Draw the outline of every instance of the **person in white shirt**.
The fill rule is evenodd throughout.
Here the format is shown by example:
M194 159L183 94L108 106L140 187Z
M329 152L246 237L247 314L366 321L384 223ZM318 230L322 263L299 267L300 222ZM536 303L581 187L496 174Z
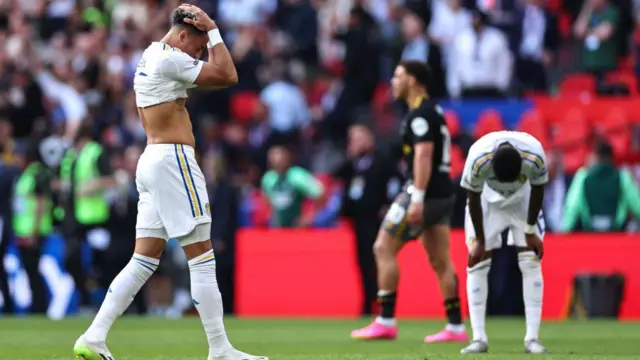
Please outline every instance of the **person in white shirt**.
M219 88L237 84L237 73L230 55L214 22L200 8L184 3L173 12L171 30L158 42L153 42L144 52L136 70L134 85L138 113L147 134L147 146L137 165L136 184L139 195L135 250L131 260L112 282L100 310L86 332L80 336L74 347L76 357L87 360L114 360L106 345L107 334L117 318L128 308L136 294L157 268L168 239L175 238L182 245L189 264L192 300L201 317L209 347L208 360L267 360L266 357L249 355L232 348L224 329L222 301L216 278L215 257L210 239L211 223L209 200L203 173L196 163L194 150L195 140L189 115L185 107L187 90L196 87ZM199 60L206 46L209 62Z
M472 16L473 28L465 30L458 34L450 51L447 75L447 87L452 97L503 97L508 89L511 81L513 65L513 58L509 49L508 40L500 30L487 26L487 15L475 10Z
M456 37L461 32L471 29L472 19L470 12L462 6L462 0L438 0L432 2L432 7L433 17L428 29L428 34L433 42L439 43L442 48L445 67L451 62L451 54Z
M529 134L509 131L488 133L471 146L460 185L468 191L468 202L465 219L465 233L469 254L467 286L470 320L473 331L473 341L461 351L462 354L488 352L488 340L485 330L485 322L488 287L488 275L491 264L491 251L502 246L501 234L508 229L508 244L517 247L519 265L523 279L523 294L526 321L525 352L538 354L547 352L538 339L542 312L543 282L541 264L545 226L541 210L544 197L544 186L549 179L545 152L539 141Z

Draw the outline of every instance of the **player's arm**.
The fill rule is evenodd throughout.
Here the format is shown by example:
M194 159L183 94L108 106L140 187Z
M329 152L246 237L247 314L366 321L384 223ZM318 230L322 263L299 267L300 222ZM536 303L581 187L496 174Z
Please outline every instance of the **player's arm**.
M296 167L290 170L291 180L296 189L306 197L313 200L313 207L312 211L302 214L298 222L300 226L304 227L311 226L315 217L316 213L320 211L324 206L327 199L325 196L325 190L321 182L316 179L311 173L301 168Z
M193 83L201 87L209 87L222 88L234 85L238 83L238 75L230 53L223 41L217 26L209 32L209 36L210 40L208 46L208 62L204 63L200 72Z
M544 188L548 180L548 174L546 157L542 146L538 143L536 147L539 148L535 151L526 153L526 156L530 157L533 163L529 164L530 167L529 180L531 187L527 220L525 231L526 234L535 234L538 218L543 205L544 195Z
M238 80L237 72L230 53L223 41L218 28L214 21L203 11L199 8L193 5L183 3L182 7L189 11L194 13L196 19L185 18L184 22L190 24L203 31L207 32L209 37L208 48L208 62L204 62L192 83L198 86L207 87L227 87L237 84ZM193 63L197 63L196 59Z
M411 120L409 127L412 135L414 146L413 173L413 182L414 190L412 194L412 202L422 202L432 173L432 162L434 142L434 132L437 129L431 129L429 122L425 117L417 116Z
M469 213L476 236L476 240L479 245L484 245L485 241L484 235L483 216L481 197L486 171L491 166L487 163L491 161L491 153L479 151L474 144L470 149L468 157L466 161L461 182L461 186L467 190L468 198L468 205Z

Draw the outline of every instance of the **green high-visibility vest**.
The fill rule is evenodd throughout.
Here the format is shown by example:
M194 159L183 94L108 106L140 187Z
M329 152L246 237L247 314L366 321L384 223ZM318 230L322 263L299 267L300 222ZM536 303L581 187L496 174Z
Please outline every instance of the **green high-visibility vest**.
M96 194L87 196L75 195L75 213L77 221L81 224L88 225L102 224L108 220L110 211L108 202L104 193L102 192ZM103 151L102 146L95 142L89 142L84 147L77 157L73 173L73 178L76 190L82 187L85 183L101 176L98 170L98 160Z
M28 237L36 235L45 236L49 235L52 231L53 220L52 217L52 208L53 204L51 199L44 199L44 207L40 218L40 222L36 229L37 202L35 193L36 181L36 176L42 165L40 163L34 162L28 166L26 170L20 176L14 188L13 215L13 229L16 236L21 237Z

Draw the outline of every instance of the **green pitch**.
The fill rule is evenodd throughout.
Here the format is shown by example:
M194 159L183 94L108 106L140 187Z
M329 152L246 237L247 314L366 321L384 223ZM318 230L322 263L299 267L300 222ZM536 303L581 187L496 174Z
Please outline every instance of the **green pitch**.
M493 319L488 322L488 333L490 337L490 351L489 355L473 356L459 356L460 344L425 345L421 342L424 336L441 328L442 322L406 321L400 323L400 338L394 342L359 342L349 338L350 331L358 326L365 325L366 321L290 320L246 320L228 319L226 323L232 343L242 350L256 354L269 356L271 360L428 360L473 359L493 360L502 359L529 359L537 356L523 354L524 320L499 320ZM109 347L117 360L206 360L207 351L206 342L198 318L171 320L127 317L118 321L109 338ZM640 323L626 323L591 321L579 322L545 323L542 329L542 340L551 353L540 358L549 359L601 360L618 359L638 359L638 345L640 341ZM0 358L14 360L73 360L72 346L78 335L88 326L90 318L78 318L55 322L40 318L0 318Z

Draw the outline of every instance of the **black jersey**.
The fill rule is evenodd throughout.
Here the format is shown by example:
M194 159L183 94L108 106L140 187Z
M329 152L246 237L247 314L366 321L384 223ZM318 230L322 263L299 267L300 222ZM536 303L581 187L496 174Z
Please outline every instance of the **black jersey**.
M445 120L442 108L434 100L424 99L419 101L419 105L411 109L401 122L400 133L402 140L402 152L407 171L406 178L413 180L413 168L415 149L416 144L424 142L433 142L432 170L426 191L426 198L441 198L453 196L453 184L450 178L450 161L451 139Z

